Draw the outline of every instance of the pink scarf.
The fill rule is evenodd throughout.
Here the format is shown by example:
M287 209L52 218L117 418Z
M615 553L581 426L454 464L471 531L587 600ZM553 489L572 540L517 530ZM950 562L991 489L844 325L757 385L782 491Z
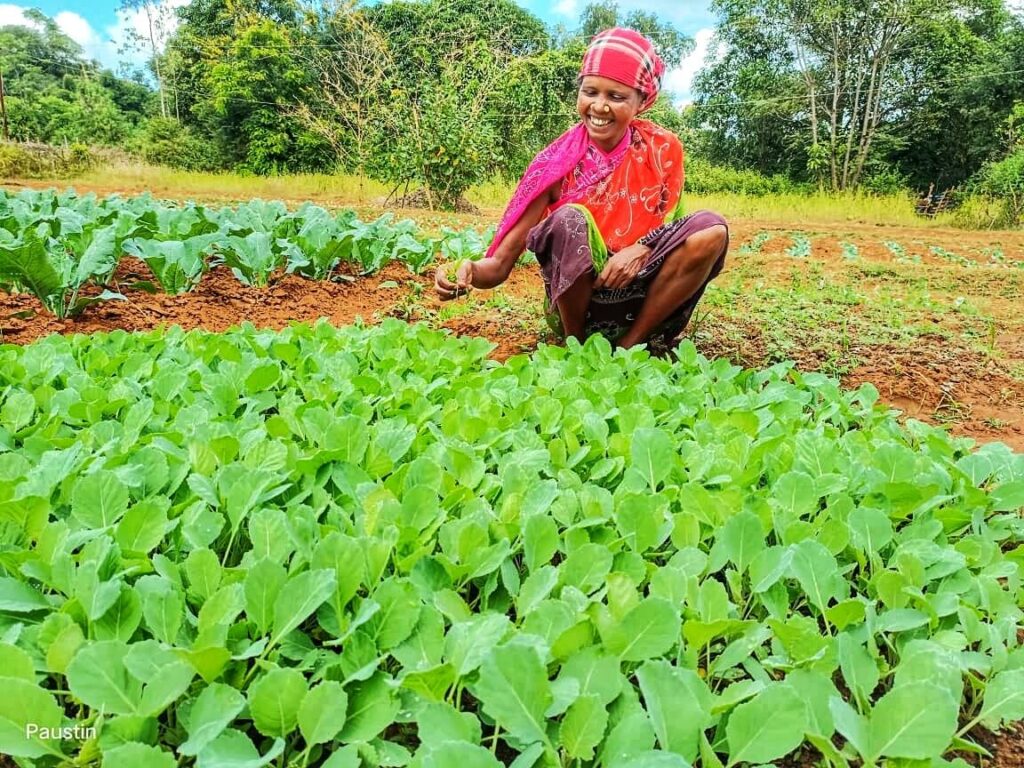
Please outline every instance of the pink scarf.
M578 123L552 142L534 158L521 179L499 224L494 238L484 257L492 257L509 230L516 224L530 204L557 181L562 180L582 162L582 167L572 187L566 190L558 202L559 206L582 199L587 189L612 173L625 157L630 144L632 129L626 131L624 137L611 153L606 154L591 143L584 123Z

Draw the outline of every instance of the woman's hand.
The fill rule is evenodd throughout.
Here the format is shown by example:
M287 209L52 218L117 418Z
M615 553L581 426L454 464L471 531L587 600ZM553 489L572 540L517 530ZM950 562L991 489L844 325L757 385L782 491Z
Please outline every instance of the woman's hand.
M647 246L635 244L622 249L611 256L594 284L594 289L620 289L629 285L637 276L651 253L651 249Z
M447 278L445 265L439 266L435 274L435 288L441 300L447 301L468 293L473 284L473 273L474 261L465 258L458 266L454 283Z

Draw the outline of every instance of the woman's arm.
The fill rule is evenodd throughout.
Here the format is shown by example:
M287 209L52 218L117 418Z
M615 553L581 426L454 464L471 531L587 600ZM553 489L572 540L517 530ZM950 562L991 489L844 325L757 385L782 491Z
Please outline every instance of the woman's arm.
M442 267L438 269L435 281L439 296L443 299L451 299L464 292L469 286L486 289L493 288L503 283L509 276L517 261L525 250L526 242L529 232L541 219L547 207L557 201L561 187L561 182L556 182L528 206L521 217L505 236L492 257L479 260L463 262L460 266L454 283L447 280Z

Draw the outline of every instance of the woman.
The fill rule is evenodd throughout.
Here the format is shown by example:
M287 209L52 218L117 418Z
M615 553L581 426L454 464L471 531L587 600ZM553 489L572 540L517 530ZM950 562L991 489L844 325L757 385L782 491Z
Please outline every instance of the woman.
M470 287L492 288L505 281L525 248L536 254L544 278L549 320L564 335L580 339L599 331L626 348L660 335L675 343L708 284L722 269L728 244L727 224L719 215L704 210L681 218L681 196L684 176L682 144L674 134L648 121L635 119L656 101L665 67L648 40L633 30L616 28L597 34L586 52L580 73L577 107L581 121L539 153L522 177L484 259L460 264L453 284L440 268L434 277L438 295L445 301L465 293Z

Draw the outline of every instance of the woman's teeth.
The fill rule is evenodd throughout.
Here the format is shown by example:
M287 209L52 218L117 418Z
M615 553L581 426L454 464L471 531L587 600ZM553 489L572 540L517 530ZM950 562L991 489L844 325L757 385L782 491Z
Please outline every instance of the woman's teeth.
M603 127L613 122L609 119L603 119L595 117L591 115L590 118L591 123L597 127Z

